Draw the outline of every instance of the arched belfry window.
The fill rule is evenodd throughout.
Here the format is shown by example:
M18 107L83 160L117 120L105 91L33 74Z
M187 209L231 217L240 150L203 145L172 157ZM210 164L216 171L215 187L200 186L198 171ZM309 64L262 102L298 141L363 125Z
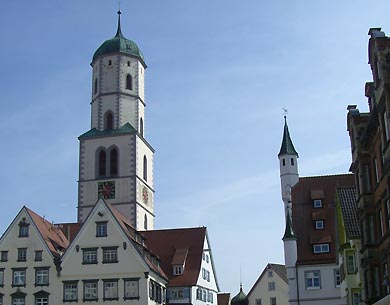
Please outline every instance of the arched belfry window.
M131 90L132 90L132 76L129 74L127 74L126 79L126 89Z
M98 166L98 176L106 176L106 152L104 150L100 150L100 151L98 155L98 161L99 159Z
M94 85L94 94L96 94L98 90L98 80L99 79L95 78Z
M118 174L118 152L116 148L115 148L111 150L110 155L110 176L117 176Z
M144 133L143 120L144 119L140 118L140 126L139 131L142 137L144 136Z
M106 130L113 129L113 113L110 111L106 112L106 113L104 117L104 129Z
M146 156L144 156L143 161L143 178L146 182L147 180L147 160Z
M148 227L147 222L147 216L145 213L144 220L144 230L147 230Z

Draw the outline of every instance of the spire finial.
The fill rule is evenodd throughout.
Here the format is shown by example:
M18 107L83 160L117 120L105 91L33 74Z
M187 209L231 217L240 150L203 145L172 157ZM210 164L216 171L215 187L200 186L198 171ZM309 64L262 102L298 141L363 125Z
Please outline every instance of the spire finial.
M121 14L120 5L120 0L119 2L119 8L117 13L118 15L118 25L117 32L115 36L116 37L123 37L121 30L120 19Z
M286 119L288 112L287 108L285 106L281 109L283 109L284 117L284 118L286 122Z

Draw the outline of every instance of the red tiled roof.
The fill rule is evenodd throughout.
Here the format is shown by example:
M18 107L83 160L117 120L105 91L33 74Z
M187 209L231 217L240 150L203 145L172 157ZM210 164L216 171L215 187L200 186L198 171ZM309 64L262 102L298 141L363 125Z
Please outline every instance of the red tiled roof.
M61 230L56 226L31 210L26 207L27 212L33 221L45 242L53 255L58 256L61 254L58 252L62 252L69 246L69 242Z
M168 286L192 286L196 285L199 276L201 265L204 243L206 236L206 227L201 227L199 228L192 228L174 229L162 230L144 231L143 233L146 238L146 244L149 249L158 254L161 259L161 266L169 280ZM188 249L188 252L184 267L183 274L179 275L173 275L173 268L172 263L177 249Z
M57 227L61 229L64 234L69 241L71 243L76 236L80 229L82 225L82 223L59 223L61 224L56 224Z
M229 305L230 303L230 293L221 293L217 294L217 305Z
M353 174L343 174L341 175L336 175L309 177L300 178L298 183L292 188L292 216L293 222L292 226L297 237L297 245L298 255L297 264L307 264L336 263L336 247L335 243L336 239L336 192L338 187L348 187L355 186L355 179ZM313 254L313 243L330 243L330 253ZM313 193L319 194L323 191L322 202L324 207L318 208L313 208ZM324 223L324 230L316 230L314 224L315 220L319 220L323 217Z

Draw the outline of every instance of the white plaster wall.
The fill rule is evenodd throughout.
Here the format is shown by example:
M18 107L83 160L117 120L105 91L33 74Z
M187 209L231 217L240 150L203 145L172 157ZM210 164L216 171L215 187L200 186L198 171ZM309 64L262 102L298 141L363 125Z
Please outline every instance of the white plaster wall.
M119 68L118 64L119 60L118 55L113 55L109 56L101 57L100 62L102 74L99 74L101 83L100 86L101 90L101 94L114 92L118 91L118 70ZM108 64L110 59L112 62L111 66Z
M144 142L141 138L137 137L136 144L136 148L137 176L141 179L143 180L143 161L145 155L147 158L147 181L144 181L150 188L153 188L153 152Z
M12 304L10 294L14 293L19 288L15 287L12 287L12 268L27 268L26 273L26 287L20 287L21 292L26 293L26 304L34 304L34 293L43 290L50 293L49 297L49 301L53 301L60 298L59 281L53 259L50 253L45 246L38 232L33 224L29 220L27 213L22 212L15 220L13 224L2 238L0 242L0 251L8 251L8 262L0 262L0 269L4 268L4 287L0 287L0 293L4 294L3 304ZM39 286L35 287L35 271L34 267L49 267L49 286ZM24 238L19 238L19 228L18 223L25 217L30 224L29 229L29 236ZM27 248L27 262L18 262L17 260L18 248ZM38 262L35 261L35 250L43 250L42 257L42 261Z
M138 130L138 109L140 102L136 98L124 95L120 95L119 110L119 127L124 125L129 122L131 126Z
M207 238L205 238L203 250L204 253L209 256L209 262L206 262L208 261L202 259L200 271L198 276L197 285L211 290L216 291L218 290L215 275L213 269L213 263L211 254L211 250L208 243ZM210 282L202 278L202 268L204 268L208 271L210 272ZM196 295L195 293L195 297L196 299Z
M137 69L138 87L138 94L143 101L145 102L145 80L144 82L145 76L145 70L142 64L138 61L137 64Z
M328 305L338 305L343 304L342 301L340 287L335 287L334 274L334 269L338 269L338 265L329 264L331 265L322 265L302 266L298 267L298 274L299 296L300 300L306 304L304 305L325 305L324 301ZM309 289L309 290L305 288L305 271L311 271L314 270L319 270L321 274L321 289Z

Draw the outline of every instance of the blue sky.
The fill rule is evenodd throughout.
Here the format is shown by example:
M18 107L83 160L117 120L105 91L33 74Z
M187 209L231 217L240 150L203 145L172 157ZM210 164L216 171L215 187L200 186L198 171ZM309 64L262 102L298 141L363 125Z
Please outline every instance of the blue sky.
M238 292L241 266L244 290L248 291L268 262L283 263L283 245L281 239L284 228L283 205L280 196L278 155L283 129L283 107L287 107L290 132L299 155L299 168L301 176L347 173L351 161L348 135L346 131L346 108L348 104L357 104L362 111L368 110L363 86L371 77L367 54L368 32L369 27L381 27L390 34L389 1L375 1L375 5L362 1L321 1L197 0L152 0L148 1L122 1L122 33L137 43L144 54L148 68L146 72L146 108L145 129L146 137L156 150L154 171L155 185L156 228L207 226L212 247L221 291ZM78 163L78 136L90 128L91 57L101 43L116 33L117 1L86 0L80 1L37 0L32 2L18 1L2 1L0 13L0 90L1 94L0 131L2 170L0 174L3 210L0 214L0 232L4 231L15 215L24 204L54 222L76 222Z

